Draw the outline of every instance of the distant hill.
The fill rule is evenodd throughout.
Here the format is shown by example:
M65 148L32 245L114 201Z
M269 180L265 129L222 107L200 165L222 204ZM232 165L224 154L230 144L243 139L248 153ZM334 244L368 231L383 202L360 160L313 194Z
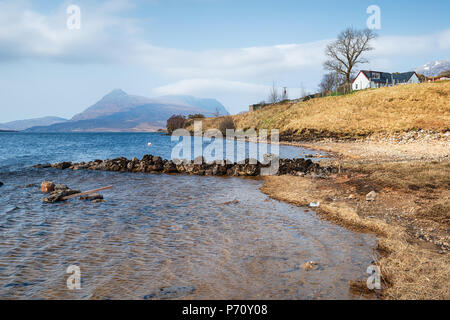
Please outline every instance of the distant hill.
M218 110L220 115L227 115L228 113L221 103L214 99L203 99L185 95L171 95L154 98L149 98L133 95L129 95L121 89L115 89L104 97L99 101L81 113L74 116L71 120L75 121L93 119L113 114L117 112L126 112L138 106L147 105L155 105L155 111L161 110L172 106L179 110L200 110L207 115L211 116Z
M99 101L81 113L74 116L70 121L49 125L32 127L26 130L32 132L113 132L156 131L161 128L165 128L167 119L171 116L175 114L187 115L200 113L206 116L213 116L216 111L221 115L227 115L229 114L221 103L214 99L203 99L190 96L167 96L156 98L149 98L127 94L124 90L115 89L104 97Z
M220 102L215 99L202 99L187 95L168 95L166 96L162 96L155 99L161 102L177 104L179 105L183 105L200 108L204 110L205 115L209 115L213 116L217 111L220 116L229 115L228 111L225 108Z
M121 89L115 89L105 96L100 100L93 105L89 107L81 113L74 116L71 120L75 121L82 120L94 119L99 117L108 115L112 114L116 112L121 112L137 106L146 104L151 102L151 99L139 96L129 95Z
M415 72L430 77L434 77L438 76L447 71L450 71L450 58L449 60L445 60L430 62L423 66L416 69Z
M32 119L20 120L4 123L0 123L0 129L3 130L21 131L35 126L46 126L51 125L56 123L60 123L68 121L68 120L63 118L57 117L53 117L49 116L49 117L36 118Z

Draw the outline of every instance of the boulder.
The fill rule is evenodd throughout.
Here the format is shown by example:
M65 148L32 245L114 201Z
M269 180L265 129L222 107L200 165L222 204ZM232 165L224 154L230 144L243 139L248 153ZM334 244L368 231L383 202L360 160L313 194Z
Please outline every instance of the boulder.
M63 170L68 168L72 166L72 163L70 162L63 162L59 163L56 163L52 165L52 167L58 169Z
M163 170L163 173L176 173L178 172L177 167L174 163L170 161L170 162L165 163Z
M338 172L337 168L331 166L323 167L309 159L300 158L292 159L281 159L277 156L269 154L265 154L263 164L255 159L247 159L238 163L233 163L226 161L218 161L205 162L204 157L200 156L193 161L177 159L171 160L163 159L158 156L146 155L140 160L134 157L130 160L123 157L114 159L98 160L87 162L74 163L68 162L57 163L51 166L60 169L69 168L75 170L85 169L90 170L97 170L123 172L160 173L184 173L194 175L235 176L258 176L262 174L260 170L264 169L264 174L281 175L292 175L296 176L309 174L313 177L320 178L327 178L330 174ZM270 160L274 160L279 161L278 171L271 167ZM266 171L271 168L270 172Z
M49 168L53 165L49 164L36 164L38 165L34 165L33 168Z
M377 196L377 193L374 191L369 192L366 196L366 201L375 201Z
M43 202L49 203L53 203L61 201L63 201L62 197L63 198L74 194L82 193L81 192L80 190L73 190L68 188L66 189L61 189L51 192L49 196L45 198L43 198Z
M70 189L66 186L68 185L61 184L57 184L54 186L54 190L56 191L60 191L67 190Z
M44 202L49 203L54 203L62 200L63 197L67 196L66 192L64 191L53 191L48 197L44 198L43 199Z
M304 270L307 271L316 270L318 267L318 263L314 261L309 261L305 263L300 267Z
M94 194L83 196L82 196L78 199L83 200L91 201L98 200L103 200L103 196L101 194L95 193Z
M133 162L129 162L127 165L127 170L132 171L134 169L135 163L136 162L131 161Z
M43 181L41 184L41 192L45 193L49 193L54 191L55 189L55 184L53 182L49 181Z

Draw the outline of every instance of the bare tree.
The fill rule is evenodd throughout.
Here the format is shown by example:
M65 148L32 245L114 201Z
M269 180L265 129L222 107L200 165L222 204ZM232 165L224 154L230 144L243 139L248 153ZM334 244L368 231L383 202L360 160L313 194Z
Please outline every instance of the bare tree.
M339 34L337 40L327 46L325 53L329 59L324 64L324 68L333 72L343 75L347 84L351 83L353 68L359 64L366 63L369 61L361 56L365 53L374 49L370 46L370 42L378 36L371 29L358 30L353 28L349 28Z
M319 84L319 88L320 92L325 94L331 92L336 91L340 85L341 86L345 81L345 80L344 76L335 72L330 72L332 73L325 74L322 79L321 83Z
M275 84L275 82L273 82L273 86L272 87L268 98L268 102L271 103L276 103L280 101L280 97L278 93L278 90Z
M219 117L220 116L220 112L218 107L215 108L214 117Z

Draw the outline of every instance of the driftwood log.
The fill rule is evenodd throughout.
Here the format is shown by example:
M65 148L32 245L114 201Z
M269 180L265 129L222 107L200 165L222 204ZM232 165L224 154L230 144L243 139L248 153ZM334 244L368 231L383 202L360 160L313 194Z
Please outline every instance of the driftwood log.
M83 192L63 197L61 200L64 201L75 198L86 195L93 193L94 193L105 190L111 189L114 187L112 186L108 186L106 187L100 188Z

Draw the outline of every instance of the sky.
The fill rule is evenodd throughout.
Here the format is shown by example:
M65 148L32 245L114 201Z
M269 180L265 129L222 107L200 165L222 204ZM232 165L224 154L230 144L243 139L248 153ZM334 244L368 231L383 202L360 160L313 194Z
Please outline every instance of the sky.
M334 40L341 31L348 27L365 28L368 17L367 8L374 4L380 8L381 28L375 31L380 35L373 43L374 50L367 55L370 62L357 68L391 72L410 71L431 61L450 59L450 0L407 1L363 0L322 1L266 0L118 0L60 1L0 0L0 122L48 116L70 118L93 104L113 89L120 88L128 93L150 97L171 94L185 94L218 100L233 114L247 110L249 105L266 99L274 82L279 87L288 87L289 98L296 98L307 92L314 93L325 71L323 67L325 46ZM75 4L80 10L80 28L68 29L67 22L74 12L67 13L67 8Z

